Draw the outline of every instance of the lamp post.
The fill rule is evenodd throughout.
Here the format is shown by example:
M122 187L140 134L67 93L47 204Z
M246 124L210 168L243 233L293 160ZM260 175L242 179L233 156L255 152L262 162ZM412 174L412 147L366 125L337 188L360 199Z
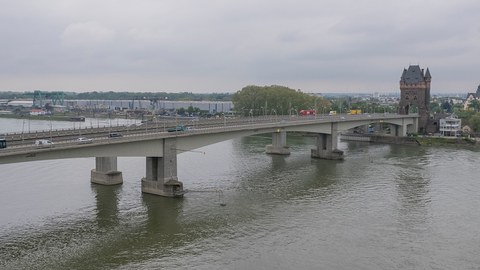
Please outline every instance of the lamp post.
M315 115L315 120L317 117L317 101L320 97L321 96L317 96L314 101L314 105Z
M24 140L24 133L25 119L23 121L22 130L22 134L21 139L22 137L22 143Z
M272 109L272 111L275 115L275 119L274 117L275 121L277 118L277 114L275 109Z
M52 121L50 117L50 141L52 141Z
M260 116L263 111L263 117L265 117L265 107L261 106L260 109L259 114Z

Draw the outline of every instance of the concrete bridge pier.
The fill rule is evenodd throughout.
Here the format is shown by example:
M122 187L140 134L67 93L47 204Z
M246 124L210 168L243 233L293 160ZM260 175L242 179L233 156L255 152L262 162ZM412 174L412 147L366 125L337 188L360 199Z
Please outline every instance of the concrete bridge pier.
M142 178L142 192L152 194L168 197L180 197L184 196L183 183L178 181L177 172L177 156L176 141L172 140L164 139L164 153L163 157L146 157L146 177Z
M331 134L317 134L316 141L316 149L311 149L311 157L314 158L324 159L339 160L343 160L343 151L337 149L338 143L338 131L337 133L338 128L336 123L332 123L331 130Z
M343 160L343 151L337 149L337 136L328 134L317 134L316 141L316 149L311 149L311 157L314 158L324 159L339 160Z
M395 136L396 136L397 128L397 126L393 124L389 124L390 132L390 134L388 135Z
M117 157L95 157L96 165L95 169L91 169L91 182L94 183L104 185L115 185L123 183L123 179L122 172L117 170Z
M266 152L267 154L288 155L290 154L290 150L286 142L287 134L285 130L283 129L277 129L277 131L273 133L272 134L272 144L266 146Z
M403 137L407 136L407 130L406 126L400 125L396 125L394 131L396 132L392 133L396 135L395 136Z

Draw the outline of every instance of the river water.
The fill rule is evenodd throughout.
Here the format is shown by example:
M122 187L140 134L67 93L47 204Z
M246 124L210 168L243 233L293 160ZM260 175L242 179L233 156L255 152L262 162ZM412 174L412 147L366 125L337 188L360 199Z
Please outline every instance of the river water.
M270 141L269 137L251 136L227 141L178 155L178 177L189 191L183 199L164 198L142 193L140 180L145 174L145 158L118 158L118 168L123 172L124 184L112 187L90 184L90 171L95 165L94 158L71 159L0 165L0 269L476 269L480 269L480 151L466 148L435 148L347 142L339 142L339 148L345 151L345 161L314 160L310 158L313 138L289 136L290 157L265 155L264 148ZM0 119L0 132L26 129L23 120ZM30 127L41 128L50 123L34 122ZM59 127L73 124L55 122Z

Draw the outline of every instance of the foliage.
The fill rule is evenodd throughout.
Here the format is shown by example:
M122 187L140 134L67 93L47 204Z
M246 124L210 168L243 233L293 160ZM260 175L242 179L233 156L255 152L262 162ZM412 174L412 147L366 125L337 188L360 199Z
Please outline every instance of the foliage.
M282 86L274 85L261 87L261 86L250 85L245 87L241 90L236 92L232 97L232 101L237 112L245 116L272 115L272 114L281 115L298 114L298 111L305 109L315 109L315 105L317 108L329 106L329 102L321 97L314 96L292 89Z
M480 100L476 99L472 99L474 100L471 100L468 106L468 107L472 109L476 112L479 112L480 110Z
M477 113L468 119L470 120L468 121L470 126L474 131L475 132L480 132L480 113Z
M453 106L452 102L446 101L441 105L442 110L448 113L452 113L453 107Z
M441 107L440 103L436 102L431 102L429 105L429 109L430 113L441 113L443 112Z
M340 98L342 99L332 100L332 109L343 113L347 112L347 113L351 110L360 110L364 113L396 113L398 107L395 105L380 104L378 101L372 100L361 100L351 101L345 98Z
M472 117L472 116L476 113L470 110L459 110L454 113L456 114L458 118L464 119L468 119Z

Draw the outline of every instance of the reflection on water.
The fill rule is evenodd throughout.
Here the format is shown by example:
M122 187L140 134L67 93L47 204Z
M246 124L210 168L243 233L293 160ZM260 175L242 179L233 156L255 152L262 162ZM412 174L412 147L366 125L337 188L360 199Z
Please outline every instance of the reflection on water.
M124 183L119 186L102 186L89 183L89 174L95 159L80 159L0 165L0 169L9 176L1 178L0 201L0 269L316 269L323 267L327 269L473 269L479 265L480 219L479 209L478 151L425 148L393 145L380 145L356 142L340 142L339 147L345 151L345 161L310 159L313 138L289 135L287 141L292 150L289 156L265 155L264 148L272 139L268 136L253 136L224 142L202 148L200 152L186 152L178 156L179 178L190 192L182 199L164 198L141 193L140 179L145 173L145 158L119 158L119 169L123 171Z
M92 190L95 195L96 207L96 215L99 228L111 227L117 225L119 221L118 218L118 195L122 190L122 185L106 186L96 184L92 184Z

